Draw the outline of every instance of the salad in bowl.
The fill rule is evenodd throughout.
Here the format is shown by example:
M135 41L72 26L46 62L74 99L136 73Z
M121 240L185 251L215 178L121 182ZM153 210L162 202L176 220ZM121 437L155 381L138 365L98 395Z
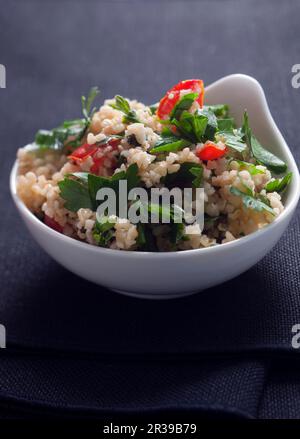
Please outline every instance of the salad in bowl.
M227 102L212 104L206 103L203 80L198 79L182 80L170 89L157 104L149 106L135 100L130 100L119 95L106 101L98 108L94 108L94 101L98 94L98 88L92 88L87 97L82 97L82 114L77 120L66 120L53 130L38 130L33 143L18 150L18 168L16 182L17 195L32 213L47 226L62 234L93 246L126 251L149 252L169 252L191 250L219 246L250 234L266 227L282 214L285 208L282 196L292 179L292 174L282 157L276 155L264 146L251 130L251 119L245 109L241 124L232 116L230 107ZM107 207L99 214L100 202L96 195L100 189L113 191L120 197L120 182L126 182L126 197L131 189L143 190L147 194L152 193L153 189L171 191L176 188L182 196L187 188L191 190L190 209L194 214L196 190L201 188L202 212L202 221L189 220L183 215L177 220L176 212L185 210L175 203L163 204L160 198L138 204L137 197L126 198L125 209L116 208L112 215ZM137 214L134 222L128 212L134 205Z

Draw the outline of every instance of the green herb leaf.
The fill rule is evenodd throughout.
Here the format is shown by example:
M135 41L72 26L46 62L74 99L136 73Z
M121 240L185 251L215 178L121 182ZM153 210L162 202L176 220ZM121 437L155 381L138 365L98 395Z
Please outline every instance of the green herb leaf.
M217 120L218 129L219 131L223 131L232 132L235 126L234 119L232 118L221 118Z
M157 154L169 152L174 152L182 149L190 145L192 143L189 141L184 139L180 139L175 136L171 136L173 137L165 137L158 141L155 146L151 149L151 154Z
M144 251L157 252L158 250L156 243L155 238L152 233L151 228L148 224L140 223L138 223L137 226L138 234L137 243L139 250Z
M251 146L253 155L258 161L266 166L272 171L275 173L280 174L286 171L287 167L286 163L276 156L262 147L262 146L256 138L252 135L251 138Z
M119 191L119 180L127 180L127 188L128 192L133 188L140 185L140 179L138 175L138 167L136 163L130 165L126 171L122 171L110 177L105 177L97 176L93 174L88 174L88 184L89 192L91 200L93 206L93 210L96 210L98 204L96 198L97 193L99 189L106 188L112 188L118 197Z
M114 230L115 222L110 221L107 217L103 217L101 221L102 222L96 221L95 225L93 229L93 237L97 244L102 247L107 247L109 243L114 236Z
M202 114L196 113L192 114L187 111L183 111L179 121L175 119L171 119L171 124L175 125L178 129L182 137L186 138L188 140L193 143L197 143L202 141L206 130L208 121L208 117Z
M218 137L221 137L222 141L226 144L225 145L234 150L240 153L246 151L247 147L246 143L243 142L242 137L237 134L231 133L233 132L223 131L219 131L217 134Z
M35 139L35 143L42 149L62 150L64 147L75 148L79 146L82 142L82 140L91 122L91 120L94 110L91 111L91 106L93 101L99 92L98 87L92 87L88 95L88 98L82 97L82 110L84 118L83 119L67 120L63 122L60 126L51 130L39 130L36 134Z
M181 164L179 170L175 173L167 174L165 178L164 177L164 182L165 186L169 188L177 186L182 187L200 187L202 182L203 172L203 167L199 164L186 162Z
M215 134L218 129L218 121L216 116L213 111L207 108L201 108L203 109L198 109L196 113L198 117L201 116L205 116L207 119L207 125L204 134L201 136L201 140L204 142L208 140L213 140Z
M177 244L178 242L184 238L185 233L185 227L183 223L172 223L170 224L171 228L170 235L170 240L173 244Z
M160 103L156 103L154 104L153 104L149 106L151 114L154 115L156 112L158 108L159 104Z
M224 104L219 104L215 105L211 105L205 106L203 107L208 110L213 112L217 117L226 118L228 117L229 109L228 105Z
M175 119L179 120L181 115L183 111L188 110L189 110L192 105L197 97L198 97L199 93L190 93L183 95L175 105L172 110L169 116L170 119Z
M266 184L265 188L267 192L283 192L287 187L290 183L292 179L292 172L287 173L282 179L276 179Z
M261 211L265 211L273 215L274 215L274 210L269 206L260 200L253 197L253 196L244 193L235 187L232 186L230 189L231 194L232 194L241 198L242 198L243 203L246 208L254 210L261 212Z
M100 92L98 88L99 87L92 87L89 92L87 98L84 96L81 97L82 108L82 112L87 122L90 123L91 117L92 119L93 114L96 110L97 109L92 109L92 105L95 99Z
M250 149L253 155L258 161L266 166L275 173L281 174L287 170L287 166L285 162L284 162L279 158L275 155L264 148L260 143L253 135L249 126L249 121L248 114L245 110L244 116L243 125L241 130L245 137L246 142Z
M60 190L60 195L65 201L64 207L69 210L73 212L77 212L81 208L87 208L91 209L93 208L88 189L87 185L81 181L66 176L63 180L58 183Z
M140 122L134 110L131 110L128 100L123 97L119 95L115 95L115 104L111 104L111 107L120 111L124 113L123 122L126 123L136 123Z
M243 170L243 169L247 170L250 174L251 175L264 174L264 171L260 169L257 168L255 164L247 162L241 160L233 159L240 165L240 169Z

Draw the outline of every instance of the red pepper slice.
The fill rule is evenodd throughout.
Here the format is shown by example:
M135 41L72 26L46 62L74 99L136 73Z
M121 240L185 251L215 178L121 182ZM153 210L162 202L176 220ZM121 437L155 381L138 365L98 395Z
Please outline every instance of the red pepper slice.
M227 150L227 148L222 149L212 142L207 142L201 150L196 151L196 155L202 160L206 161L210 160L214 160L220 158L226 154Z
M189 80L184 80L180 82L170 89L166 94L161 100L158 107L157 112L157 116L161 119L165 119L170 113L179 99L180 99L180 91L185 90L191 90L200 94L196 100L199 104L202 109L204 97L204 85L202 80L198 79L191 79Z
M56 221L52 218L45 214L44 221L45 224L49 227L60 233L64 232L63 231L63 227Z

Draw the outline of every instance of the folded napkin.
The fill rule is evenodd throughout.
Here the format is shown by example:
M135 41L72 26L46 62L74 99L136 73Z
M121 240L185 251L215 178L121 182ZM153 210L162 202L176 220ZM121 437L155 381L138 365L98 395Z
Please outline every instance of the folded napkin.
M290 228L278 245L263 261L241 276L222 285L186 298L166 301L153 301L127 298L87 282L68 272L51 260L31 241L18 218L13 218L8 227L20 230L21 234L8 234L0 230L0 264L3 287L0 297L0 318L7 330L7 350L1 350L0 375L0 407L5 408L4 412L24 417L49 415L70 416L103 416L110 414L186 411L223 417L298 417L300 412L299 381L297 374L300 358L297 350L292 348L292 326L300 321L299 298L299 254L297 245L299 233L299 216L296 216ZM4 249L8 247L8 238L12 243L8 262Z

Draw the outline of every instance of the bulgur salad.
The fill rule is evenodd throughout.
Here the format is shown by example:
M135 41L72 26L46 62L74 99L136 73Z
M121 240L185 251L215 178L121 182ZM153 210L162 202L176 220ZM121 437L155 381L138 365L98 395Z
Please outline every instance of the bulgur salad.
M245 110L242 126L238 128L226 103L217 105L204 105L204 81L194 79L182 81L170 89L157 105L147 106L135 100L130 100L118 95L108 100L98 109L93 108L93 102L98 94L98 88L92 88L87 97L82 97L82 117L75 120L68 120L52 130L39 130L32 144L18 151L17 193L29 210L48 226L63 234L93 245L114 249L148 251L173 251L195 249L218 245L240 238L268 225L285 209L280 196L290 182L292 175L283 161L263 147L250 128L248 115ZM139 222L135 224L121 216L107 217L99 220L96 214L97 206L96 193L99 188L107 187L118 191L117 184L121 180L126 180L129 187L140 187L149 191L153 188L204 188L204 227L200 227L198 223L176 223L171 219L175 205L171 206L170 223L165 224L162 218L161 206L149 203L148 212L158 210L161 219L156 224Z

